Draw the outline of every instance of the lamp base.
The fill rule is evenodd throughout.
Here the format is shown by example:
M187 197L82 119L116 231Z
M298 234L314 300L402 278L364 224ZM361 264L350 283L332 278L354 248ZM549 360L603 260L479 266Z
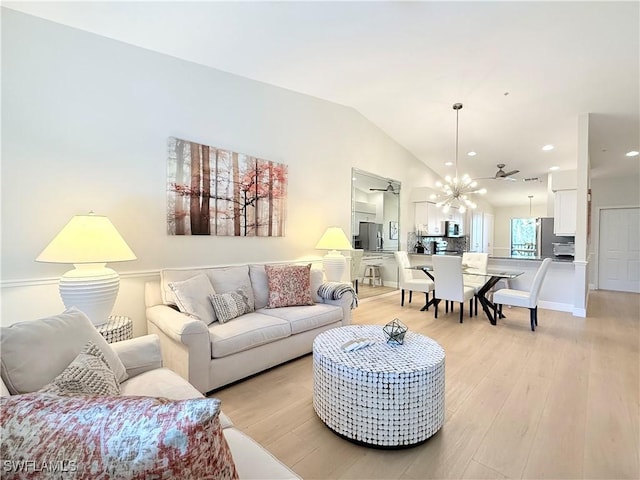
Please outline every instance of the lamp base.
M103 264L76 264L74 269L67 272L60 278L59 287L60 296L66 308L75 307L85 313L94 325L98 326L106 323L111 312L119 289L119 275L113 270Z
M338 250L332 250L323 257L323 267L325 274L326 280L332 282L340 282L346 266L346 259Z

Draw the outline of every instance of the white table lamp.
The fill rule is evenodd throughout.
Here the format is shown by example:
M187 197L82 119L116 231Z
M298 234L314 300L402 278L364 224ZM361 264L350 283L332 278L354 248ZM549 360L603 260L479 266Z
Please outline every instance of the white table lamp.
M96 326L106 323L113 307L119 288L119 275L113 270L105 266L107 262L135 261L136 256L107 217L96 215L91 211L88 215L75 215L41 253L35 260L39 262L64 263L74 264L75 268L65 273L61 278L59 284L60 295L66 308L74 306L84 312Z
M329 227L318 242L315 248L322 250L330 250L323 258L323 267L327 281L338 282L340 281L344 272L346 264L346 258L337 250L351 250L352 246L344 232L340 227Z

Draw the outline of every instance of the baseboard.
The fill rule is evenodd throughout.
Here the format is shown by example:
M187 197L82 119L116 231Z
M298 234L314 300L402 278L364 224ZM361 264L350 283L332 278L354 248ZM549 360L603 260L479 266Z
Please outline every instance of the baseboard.
M538 305L539 308L551 310L565 312L569 312L571 313L575 310L572 304L539 300Z

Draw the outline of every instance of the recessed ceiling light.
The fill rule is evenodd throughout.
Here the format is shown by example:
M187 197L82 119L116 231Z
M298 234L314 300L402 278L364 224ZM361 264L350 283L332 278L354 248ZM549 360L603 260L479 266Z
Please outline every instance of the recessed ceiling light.
M626 156L630 157L634 157L640 155L640 152L636 151L628 151L630 152L626 153Z
M453 162L449 161L447 162L445 162L445 166L452 166L453 164Z
M477 155L477 152L473 151L471 151L467 153L468 156L472 156L472 157Z
M555 147L552 145L549 144L542 147L543 152L544 151L550 151L554 149Z
M559 170L560 167L558 166L553 166L548 169L551 171L555 171Z

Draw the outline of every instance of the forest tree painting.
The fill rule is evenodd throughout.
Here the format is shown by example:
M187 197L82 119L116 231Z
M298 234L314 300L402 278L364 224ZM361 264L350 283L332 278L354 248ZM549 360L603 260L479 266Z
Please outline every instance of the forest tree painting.
M288 165L171 137L168 141L168 179L167 227L169 235L264 236L285 236Z

